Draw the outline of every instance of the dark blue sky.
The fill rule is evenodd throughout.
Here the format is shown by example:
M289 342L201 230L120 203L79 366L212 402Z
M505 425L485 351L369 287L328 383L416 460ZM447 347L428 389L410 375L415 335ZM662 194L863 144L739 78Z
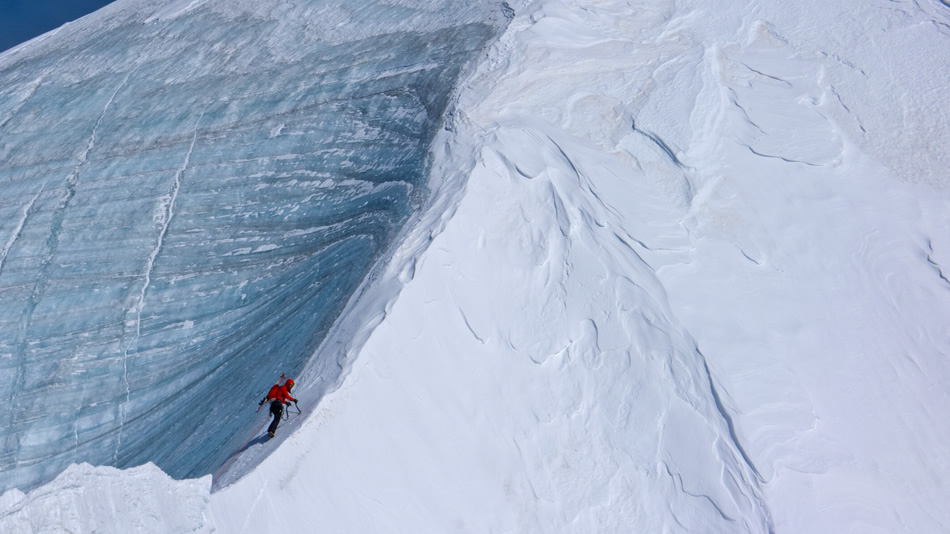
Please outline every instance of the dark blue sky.
M114 0L0 0L0 51L6 50L16 45L96 10L112 2Z

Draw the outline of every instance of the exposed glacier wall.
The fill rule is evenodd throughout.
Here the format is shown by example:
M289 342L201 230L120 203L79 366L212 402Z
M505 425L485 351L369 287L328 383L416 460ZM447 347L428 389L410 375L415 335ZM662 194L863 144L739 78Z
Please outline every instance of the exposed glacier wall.
M257 400L277 375L301 370L351 295L386 251L413 210L426 201L426 156L457 76L499 28L498 6L484 2L250 2L231 0L147 2L123 1L0 56L0 351L0 401L10 408L0 420L0 489L33 487L76 461L127 467L151 461L176 478L209 473L241 446Z

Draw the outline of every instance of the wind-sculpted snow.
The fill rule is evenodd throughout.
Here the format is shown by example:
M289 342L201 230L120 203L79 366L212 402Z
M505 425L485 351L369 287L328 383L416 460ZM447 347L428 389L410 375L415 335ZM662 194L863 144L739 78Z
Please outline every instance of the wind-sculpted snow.
M426 155L459 72L497 30L487 5L436 3L420 8L373 4L222 2L123 2L0 57L0 301L0 396L7 408L0 423L0 489L32 487L75 462L130 466L152 461L174 477L208 474L241 446L257 400L279 373L299 371L317 348L337 315L426 195Z

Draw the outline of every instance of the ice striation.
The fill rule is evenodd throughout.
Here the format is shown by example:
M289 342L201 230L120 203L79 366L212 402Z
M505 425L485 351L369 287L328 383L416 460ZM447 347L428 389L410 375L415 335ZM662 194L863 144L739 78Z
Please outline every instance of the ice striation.
M256 2L231 0L145 2L121 0L100 12L0 56L0 293L0 399L8 408L0 420L0 489L29 488L53 478L69 464L83 462L124 467L153 462L175 478L209 474L242 445L257 399L279 373L299 371L315 352L337 315L394 241L410 214L426 201L428 147L442 120L456 78L499 29L501 6L484 2Z

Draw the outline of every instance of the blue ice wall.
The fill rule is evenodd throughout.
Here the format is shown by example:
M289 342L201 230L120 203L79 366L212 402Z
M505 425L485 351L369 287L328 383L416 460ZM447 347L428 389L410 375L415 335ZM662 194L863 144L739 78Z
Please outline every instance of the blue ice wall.
M425 195L427 152L459 73L497 32L494 3L430 2L423 8L391 2L258 2L208 1L182 12L192 2L117 2L109 13L15 54L0 55L0 356L0 400L9 408L0 414L0 490L31 487L55 476L71 462L130 466L152 461L176 478L211 473L238 449L259 417L251 408L278 374L302 369L347 301Z

